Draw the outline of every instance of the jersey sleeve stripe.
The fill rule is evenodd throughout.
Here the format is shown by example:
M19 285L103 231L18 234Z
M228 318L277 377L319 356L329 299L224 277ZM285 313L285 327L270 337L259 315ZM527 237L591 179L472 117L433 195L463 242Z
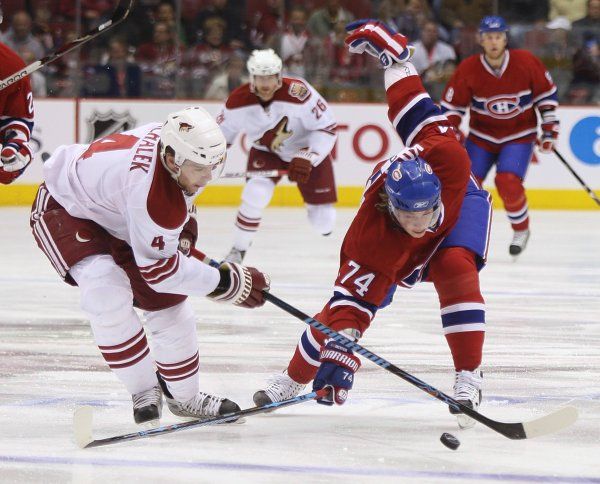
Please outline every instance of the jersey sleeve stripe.
M423 127L431 123L441 121L447 121L446 116L442 114L440 110L425 92L416 96L392 118L394 127L405 145L410 145L412 141ZM393 112L390 108L390 117Z
M179 254L177 253L169 259L163 259L152 265L139 268L141 275L148 284L158 284L176 273L179 267Z
M542 100L546 99L550 102L557 102L558 97L557 96L557 87L555 86L554 85L551 89L540 94L533 99L533 104L538 104L542 102Z
M441 109L443 113L452 112L454 111L463 116L466 112L466 107L454 105L442 100L440 103Z

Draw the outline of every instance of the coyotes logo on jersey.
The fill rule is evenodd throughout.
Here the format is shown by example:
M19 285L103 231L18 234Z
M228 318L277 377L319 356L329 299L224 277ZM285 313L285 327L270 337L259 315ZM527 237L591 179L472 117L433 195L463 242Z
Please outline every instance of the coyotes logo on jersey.
M309 97L310 92L306 86L302 83L298 82L291 82L290 86L288 91L291 96L303 101Z
M276 152L280 150L284 142L293 135L293 131L288 131L288 117L284 116L274 127L268 130L262 135L260 139L256 140L255 144L264 146L265 147L272 152Z

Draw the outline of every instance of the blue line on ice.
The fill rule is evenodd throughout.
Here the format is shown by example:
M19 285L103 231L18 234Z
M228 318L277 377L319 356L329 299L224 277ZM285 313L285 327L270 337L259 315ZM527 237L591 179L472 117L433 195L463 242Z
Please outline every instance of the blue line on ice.
M498 481L553 482L570 483L600 483L600 477L539 475L497 473L478 473L431 471L415 471L379 468L361 468L281 465L269 465L238 463L206 462L196 462L169 460L138 460L66 457L38 456L0 455L0 462L13 463L24 463L58 465L87 465L109 467L122 467L212 469L224 471L268 473L309 474L318 474L358 476L402 477L423 478L431 478L465 480L479 480L484 479Z

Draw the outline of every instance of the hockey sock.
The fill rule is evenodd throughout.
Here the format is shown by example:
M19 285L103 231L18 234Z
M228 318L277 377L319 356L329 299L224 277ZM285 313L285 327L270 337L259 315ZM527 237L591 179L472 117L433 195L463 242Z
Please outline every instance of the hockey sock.
M521 179L513 173L504 172L496 174L495 182L499 195L503 202L507 215L514 231L518 231L527 230L529 226L529 221L528 208L525 190Z
M456 370L473 370L479 366L481 362L485 330L485 304L480 290L478 273L475 261L475 255L470 251L461 247L451 247L438 252L431 261L429 276L436 288L440 302L442 324L447 341L451 351Z

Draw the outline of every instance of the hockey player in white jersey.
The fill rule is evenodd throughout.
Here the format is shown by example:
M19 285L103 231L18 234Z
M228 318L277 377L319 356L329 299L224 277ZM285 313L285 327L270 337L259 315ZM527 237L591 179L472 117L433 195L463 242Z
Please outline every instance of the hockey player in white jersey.
M200 391L198 346L194 313L186 296L203 296L245 307L256 307L264 304L262 290L269 288L269 278L258 270L233 263L223 263L216 269L184 254L194 244L198 226L190 214L197 191L221 174L226 154L226 141L216 122L203 108L194 107L170 114L165 124L153 123L123 133L110 135L87 145L60 146L44 165L45 182L40 187L31 213L31 227L38 245L65 281L80 288L82 308L90 321L95 340L105 360L132 396L135 422L143 423L160 419L164 392L170 410L178 416L201 418L238 410L239 406L230 400ZM133 307L144 310L145 329ZM152 353L146 337L148 331L152 336Z
M253 51L247 63L251 81L232 91L217 121L230 145L239 133L244 132L252 144L247 163L247 172L267 170L287 170L289 180L297 183L300 192L306 205L309 220L314 229L322 235L329 235L334 229L336 193L332 162L330 154L336 141L336 123L326 102L310 84L302 79L282 76L282 61L272 49ZM247 181L242 194L242 201L235 224L233 248L224 260L241 263L260 225L263 211L270 202L276 185L281 177L251 177Z

